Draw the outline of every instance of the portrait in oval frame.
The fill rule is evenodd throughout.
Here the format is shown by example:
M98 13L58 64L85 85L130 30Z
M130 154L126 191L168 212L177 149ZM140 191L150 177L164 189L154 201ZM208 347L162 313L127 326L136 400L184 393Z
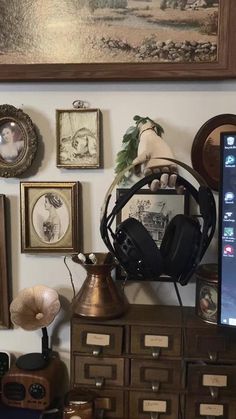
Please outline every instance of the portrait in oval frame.
M11 105L5 104L0 106L0 177L16 177L27 170L30 165L31 165L37 149L38 141L37 134L33 123L29 116L20 109L18 109Z
M60 194L60 192L55 193L51 191L41 195L36 201L32 213L32 219L33 227L35 232L43 243L56 243L62 240L68 230L69 224L69 211L68 204Z

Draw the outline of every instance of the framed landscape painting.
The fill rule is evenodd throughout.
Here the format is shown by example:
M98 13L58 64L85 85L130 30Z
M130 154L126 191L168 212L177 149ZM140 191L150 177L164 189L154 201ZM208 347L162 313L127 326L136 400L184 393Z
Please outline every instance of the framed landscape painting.
M15 2L1 0L0 80L18 81L25 80L134 80L232 78L236 73L236 60L234 52L236 37L235 25L236 17L236 0L76 0L43 0L44 8L41 0L19 0Z

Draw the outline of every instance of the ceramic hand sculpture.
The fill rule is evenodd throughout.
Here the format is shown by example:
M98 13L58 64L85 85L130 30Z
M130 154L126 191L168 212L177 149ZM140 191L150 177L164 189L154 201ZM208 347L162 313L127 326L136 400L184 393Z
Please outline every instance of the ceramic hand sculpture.
M123 138L123 146L121 151L117 155L115 172L118 173L122 172L125 168L132 164L140 164L141 168L141 172L145 175L151 174L153 172L165 172L161 177L160 180L155 180L150 184L150 189L155 192L158 188L175 187L177 169L176 166L162 159L157 159L158 155L160 157L174 158L173 154L169 146L162 138L164 131L162 127L148 117L141 117L136 115L133 119L136 123L135 127L130 127L126 132ZM129 177L125 176L124 181ZM132 171L128 173L131 175ZM166 172L169 172L169 176Z
M135 164L141 163L141 170L144 175L148 175L154 172L154 173L165 172L161 175L160 180L154 179L150 185L150 189L155 192L158 188L165 188L168 186L172 188L175 187L176 180L177 176L177 168L175 164L170 164L170 162L166 160L162 159L158 159L157 157L165 157L174 158L172 151L168 144L158 135L155 129L155 124L150 119L146 121L142 121L138 124L139 132L139 143L137 153L137 157L133 161L134 165Z

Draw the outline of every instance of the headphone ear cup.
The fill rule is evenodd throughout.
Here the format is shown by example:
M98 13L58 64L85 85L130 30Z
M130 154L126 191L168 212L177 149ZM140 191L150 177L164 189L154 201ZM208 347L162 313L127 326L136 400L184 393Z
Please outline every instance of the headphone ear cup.
M116 257L127 272L135 277L140 276L144 279L153 278L157 278L162 273L163 265L160 251L149 233L143 225L143 224L134 218L130 217L122 222L116 229L114 241L114 247L116 251Z
M164 269L164 273L171 276L178 277L191 269L195 261L199 248L202 232L201 234L200 225L198 221L192 218L182 214L178 214L172 219L166 228L160 248L160 252L163 259Z

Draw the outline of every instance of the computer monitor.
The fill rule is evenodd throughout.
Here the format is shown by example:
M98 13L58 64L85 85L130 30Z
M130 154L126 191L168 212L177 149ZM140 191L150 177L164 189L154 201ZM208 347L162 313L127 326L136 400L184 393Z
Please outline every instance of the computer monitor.
M219 278L218 323L222 325L236 326L236 131L232 132L222 132L220 138L220 170L219 193Z

